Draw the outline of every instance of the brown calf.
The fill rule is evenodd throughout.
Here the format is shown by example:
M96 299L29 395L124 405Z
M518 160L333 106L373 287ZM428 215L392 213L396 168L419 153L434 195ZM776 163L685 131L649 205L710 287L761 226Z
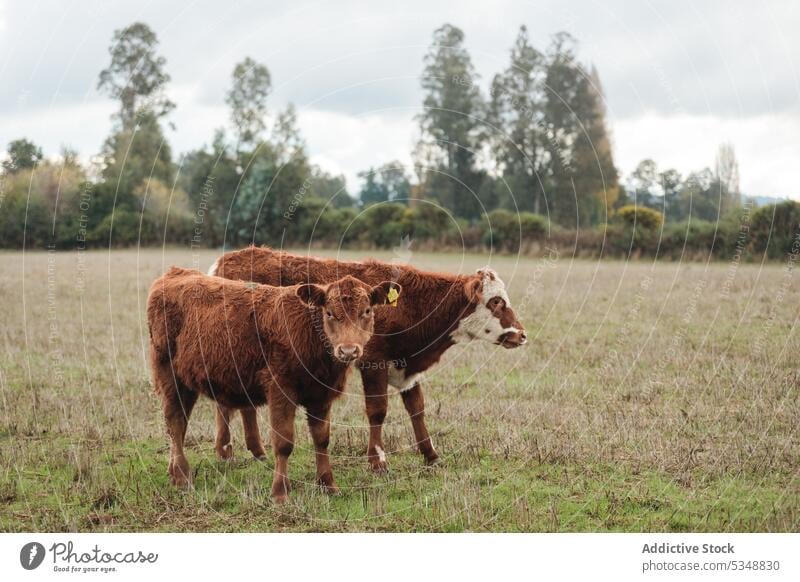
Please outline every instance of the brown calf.
M388 384L400 391L405 408L410 416L418 449L429 463L437 462L438 457L424 421L424 399L420 384L422 373L436 363L447 349L456 343L482 339L509 349L526 344L526 335L512 308L503 282L493 270L486 268L469 277L420 271L412 267L370 260L362 262L341 262L329 259L297 256L264 248L251 247L220 256L208 273L227 278L254 281L278 286L309 282L324 283L349 274L369 284L386 279L397 281L404 289L396 308L384 309L377 315L375 333L359 363L365 394L367 416L370 423L368 458L373 471L381 473L388 470L381 432L388 405ZM257 427L252 426L253 419L243 416L246 432L257 432Z
M307 284L281 288L209 277L198 272L174 267L152 284L148 300L151 362L155 388L162 400L171 447L169 474L174 486L189 486L192 475L182 447L189 418L199 393L211 398L218 404L217 429L217 450L221 455L230 449L227 422L231 409L240 409L246 422L256 427L247 434L247 447L259 458L265 451L257 429L255 408L268 402L276 462L271 495L278 503L286 500L288 492L287 468L294 441L294 419L297 406L306 407L308 423L316 453L317 481L329 493L337 492L327 451L330 431L330 411L333 400L343 392L349 365L360 357L374 330L374 305L384 303L393 284L385 282L372 287L350 276L325 285Z

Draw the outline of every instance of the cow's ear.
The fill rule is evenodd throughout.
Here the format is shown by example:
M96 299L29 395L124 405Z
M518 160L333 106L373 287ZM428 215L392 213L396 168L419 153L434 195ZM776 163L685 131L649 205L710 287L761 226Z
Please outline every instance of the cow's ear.
M371 305L381 305L387 303L391 303L396 306L397 300L402 290L402 286L396 282L388 281L384 281L371 289L370 294L370 301Z
M482 280L485 279L492 281L496 280L498 278L497 273L495 270L488 266L482 268L477 270L476 273Z
M299 298L305 303L311 306L319 307L324 305L326 301L326 290L321 286L313 284L303 284L298 287L296 293Z
M476 303L480 301L483 287L483 279L480 275L476 277L470 277L465 284L465 293L468 299L472 303Z

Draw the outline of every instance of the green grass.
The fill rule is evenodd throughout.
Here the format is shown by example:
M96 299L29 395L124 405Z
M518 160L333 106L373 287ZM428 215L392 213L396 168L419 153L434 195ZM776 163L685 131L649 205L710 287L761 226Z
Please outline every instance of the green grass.
M392 397L385 430L391 473L383 478L369 473L364 455L367 435L360 384L355 378L334 409L331 457L342 495L331 499L316 489L310 440L301 417L296 424L297 443L289 464L293 489L288 506L276 507L269 501L272 461L256 462L244 448L238 419L233 429L236 459L226 463L214 458L213 411L209 401L200 401L190 422L187 451L196 478L193 491L175 491L167 477L167 441L158 401L151 390L146 357L145 297L150 283L170 263L207 268L215 254L147 250L56 254L37 253L0 253L0 492L0 531L797 531L800 520L800 373L797 366L800 287L797 275L780 265L593 263L562 258L552 265L542 260L495 257L490 261L510 283L511 295L533 341L525 349L508 351L481 344L453 348L427 377L427 421L442 459L441 466L426 468L411 447L410 423L398 397ZM468 272L488 262L485 257L416 253L411 261L421 267ZM264 410L259 414L265 436L269 427Z

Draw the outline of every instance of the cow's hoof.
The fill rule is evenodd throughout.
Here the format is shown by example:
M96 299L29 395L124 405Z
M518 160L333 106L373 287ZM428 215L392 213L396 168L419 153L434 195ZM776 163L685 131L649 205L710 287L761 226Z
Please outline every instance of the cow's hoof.
M272 498L273 503L277 505L283 505L287 503L288 501L288 495L286 494L281 494L277 495L273 495Z
M172 473L170 477L171 484L177 488L181 489L186 490L190 489L192 485L191 480L182 474Z
M233 448L231 443L229 443L216 450L219 459L227 461L232 460L234 456Z
M340 488L334 483L332 484L320 484L322 489L327 495L332 496L340 496L341 492Z
M172 485L180 489L187 489L191 488L191 475L188 464L182 464L171 461L169 465L168 472L170 477L170 481Z
M316 479L318 484L326 494L333 496L340 494L340 489L336 484L334 480L333 476L329 471Z
M260 462L266 462L267 460L267 455L265 454L261 454L263 455L255 456L254 457L255 459Z
M440 458L438 454L434 452L425 455L425 464L429 466L434 466L440 464Z
M267 452L264 448L260 448L262 449L251 450L251 452L254 458L261 461L261 460L265 460L267 456Z
M379 460L370 460L370 467L372 472L378 475L384 475L389 473L389 469L387 461L377 459Z

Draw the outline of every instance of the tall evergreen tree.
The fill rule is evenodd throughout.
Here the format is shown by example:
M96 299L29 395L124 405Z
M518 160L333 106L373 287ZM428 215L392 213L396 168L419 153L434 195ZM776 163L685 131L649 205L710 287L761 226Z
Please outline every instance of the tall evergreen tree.
M546 161L545 137L541 128L543 115L544 56L530 44L526 27L522 26L512 49L509 67L492 81L489 120L493 127L490 136L492 152L497 169L514 197L513 202L507 195L502 205L510 209L531 210L538 213L544 210L543 186L541 178Z
M435 161L436 167L427 169L428 175L426 196L435 198L458 216L475 219L480 214L481 206L476 196L480 189L483 173L476 164L481 140L481 119L484 114L485 107L477 83L477 76L470 57L464 45L464 34L459 28L446 24L434 31L434 40L424 60L425 66L421 85L425 93L423 112L418 116L424 147Z
M563 32L555 35L547 55L547 70L545 83L544 122L549 160L547 175L549 186L547 196L556 220L566 226L578 227L597 222L601 217L603 209L612 205L618 194L618 174L612 159L610 141L607 132L602 95L597 74L588 73L576 59L575 40L568 34Z
M580 126L572 147L572 169L580 209L590 223L605 222L619 195L619 175L614 163L610 138L606 121L606 112L601 84L597 69L593 66L588 77L584 74L579 77L580 82L577 96L578 104L576 111L579 117ZM584 68L578 67L583 74Z

